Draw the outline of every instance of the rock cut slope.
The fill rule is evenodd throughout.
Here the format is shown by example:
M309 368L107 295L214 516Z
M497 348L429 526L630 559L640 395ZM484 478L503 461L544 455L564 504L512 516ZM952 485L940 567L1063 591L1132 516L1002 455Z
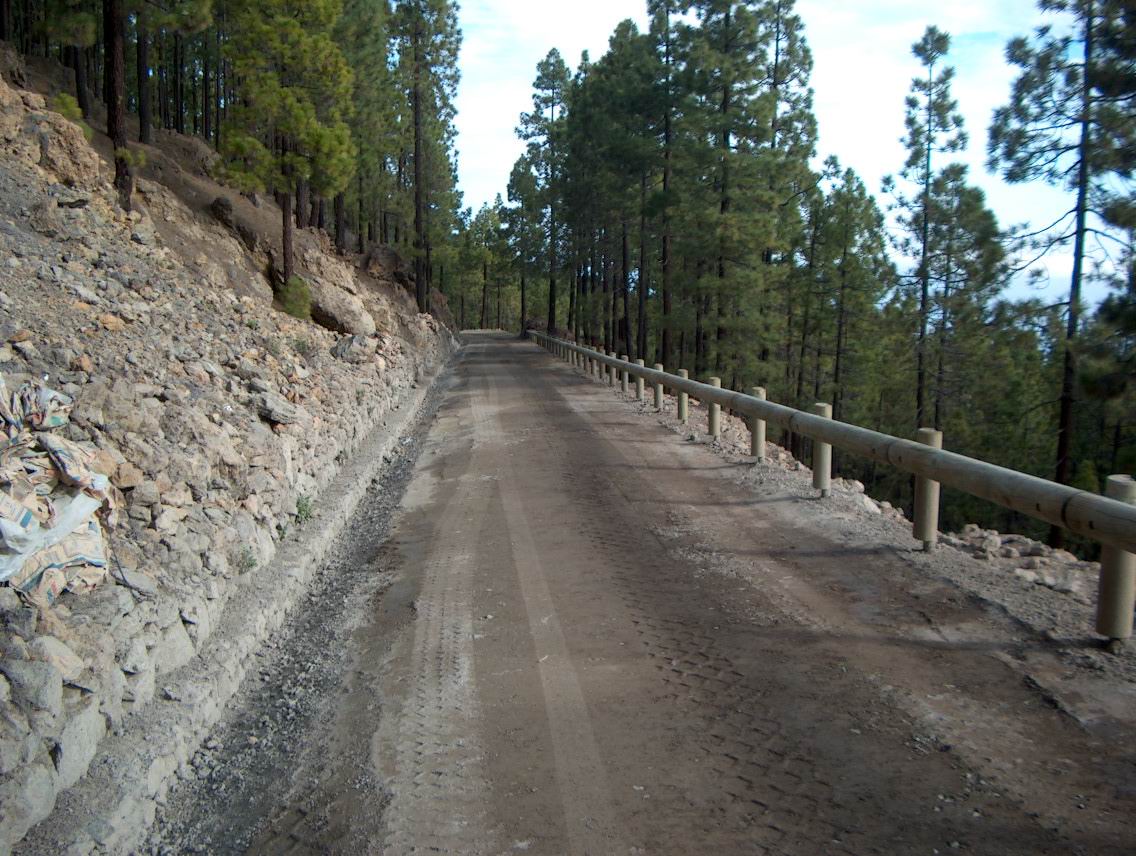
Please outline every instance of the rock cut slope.
M63 436L97 449L96 468L110 476L123 513L110 535L112 577L90 594L65 593L51 609L36 608L7 586L0 589L0 852L7 852L52 811L58 795L82 780L107 734L129 737L137 717L149 706L175 702L165 687L201 653L235 591L265 569L280 545L320 507L322 492L375 430L406 417L395 412L444 363L456 343L446 328L417 311L390 267L370 260L369 273L333 254L324 235L301 232L298 262L312 285L318 324L290 317L272 307L273 240L248 213L252 203L178 167L171 155L156 150L138 187L137 210L127 215L116 206L107 165L76 125L48 109L41 94L14 88L0 76L0 370L10 389L40 377L77 401ZM187 747L182 746L154 772L131 817L144 823ZM95 824L80 837L85 846L115 849L109 831ZM242 599L250 627L265 623L253 600ZM228 661L225 688L240 678L241 659ZM163 168L181 182L160 183ZM276 208L260 202L265 223Z

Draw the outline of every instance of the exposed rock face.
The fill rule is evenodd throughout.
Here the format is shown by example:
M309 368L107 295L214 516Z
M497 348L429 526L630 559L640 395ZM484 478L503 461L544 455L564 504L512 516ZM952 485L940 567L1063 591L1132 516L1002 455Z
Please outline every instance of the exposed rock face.
M296 525L298 497L316 499L361 442L453 348L452 336L396 289L383 289L332 254L309 248L303 259L325 327L275 312L264 273L267 257L241 236L241 220L215 189L192 210L161 183L138 180L138 210L124 215L106 178L110 175L77 126L47 109L41 96L14 89L0 78L0 370L12 388L27 378L49 375L53 386L77 400L65 436L97 446L100 466L121 494L121 521L110 533L115 578L87 595L64 594L48 614L24 603L10 587L0 589L0 854L49 813L59 792L81 780L106 733L127 731L177 671L193 667L238 586L234 583L271 560L283 535Z

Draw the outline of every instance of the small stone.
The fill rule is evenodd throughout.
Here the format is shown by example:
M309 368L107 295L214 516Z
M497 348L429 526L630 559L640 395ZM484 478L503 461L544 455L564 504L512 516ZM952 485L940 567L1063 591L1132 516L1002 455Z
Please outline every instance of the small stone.
M93 360L89 355L83 354L72 360L70 367L73 371L78 371L91 374L95 371L95 366Z
M50 663L59 671L64 681L71 681L77 679L85 667L83 660L63 642L52 636L41 636L32 640L28 645L29 655L32 660Z
M258 404L258 411L263 418L274 424L291 424L297 421L298 415L297 408L280 395L270 392L261 394Z
M72 715L63 730L52 756L58 773L61 788L72 787L86 772L106 729L105 719L100 712L97 698L89 695L82 703L80 710Z
M157 504L160 500L160 494L158 486L154 481L145 481L136 486L133 490L130 499L132 504L140 504L148 506Z
M115 474L114 483L119 489L124 490L135 488L142 484L145 478L144 474L138 467L133 464L127 462L118 466Z
M50 663L28 660L9 660L0 663L0 672L6 676L11 684L13 697L22 706L57 717L62 711L62 677L59 671Z
M13 347L16 351L27 360L33 360L39 358L39 352L34 343L29 341L15 343Z
M154 646L150 654L158 674L165 674L174 670L188 662L193 657L195 652L193 644L181 620L176 620L167 629L158 644Z
M147 597L155 597L158 592L157 582L148 574L138 571L125 568L118 568L115 573L121 584Z
M119 332L125 330L126 326L126 322L114 314L109 313L105 313L97 317L99 322L106 330L113 332Z

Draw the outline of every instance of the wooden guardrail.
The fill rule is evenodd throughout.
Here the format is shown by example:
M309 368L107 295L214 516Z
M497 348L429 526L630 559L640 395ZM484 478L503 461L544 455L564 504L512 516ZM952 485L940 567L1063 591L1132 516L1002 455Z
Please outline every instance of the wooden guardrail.
M830 419L829 404L818 404L814 414L765 400L763 388L754 388L755 396L720 388L715 377L705 384L688 378L684 369L678 375L589 348L532 331L529 335L554 354L597 375L605 372L612 386L618 374L622 391L627 392L629 377L636 377L636 396L642 400L644 383L653 384L657 405L664 387L678 396L679 418L687 421L687 395L709 404L709 433L716 437L720 428L719 408L726 407L749 418L754 456L763 459L766 421L815 440L813 483L823 496L829 495L831 446L893 467L916 476L914 535L930 550L937 539L939 484L945 485L1102 543L1096 631L1111 639L1128 639L1132 634L1136 592L1136 484L1130 475L1110 475L1105 497L941 449L941 433L920 428L921 443Z

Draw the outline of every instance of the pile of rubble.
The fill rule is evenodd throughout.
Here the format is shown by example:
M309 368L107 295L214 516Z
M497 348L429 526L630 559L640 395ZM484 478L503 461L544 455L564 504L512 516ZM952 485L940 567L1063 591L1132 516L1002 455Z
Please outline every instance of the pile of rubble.
M961 532L941 535L941 543L966 552L976 558L1004 566L1023 581L1047 587L1061 593L1073 596L1085 603L1091 602L1097 586L1100 563L1084 561L1066 550L1056 549L1018 534L1002 534L994 530L984 529L975 524L967 524Z

